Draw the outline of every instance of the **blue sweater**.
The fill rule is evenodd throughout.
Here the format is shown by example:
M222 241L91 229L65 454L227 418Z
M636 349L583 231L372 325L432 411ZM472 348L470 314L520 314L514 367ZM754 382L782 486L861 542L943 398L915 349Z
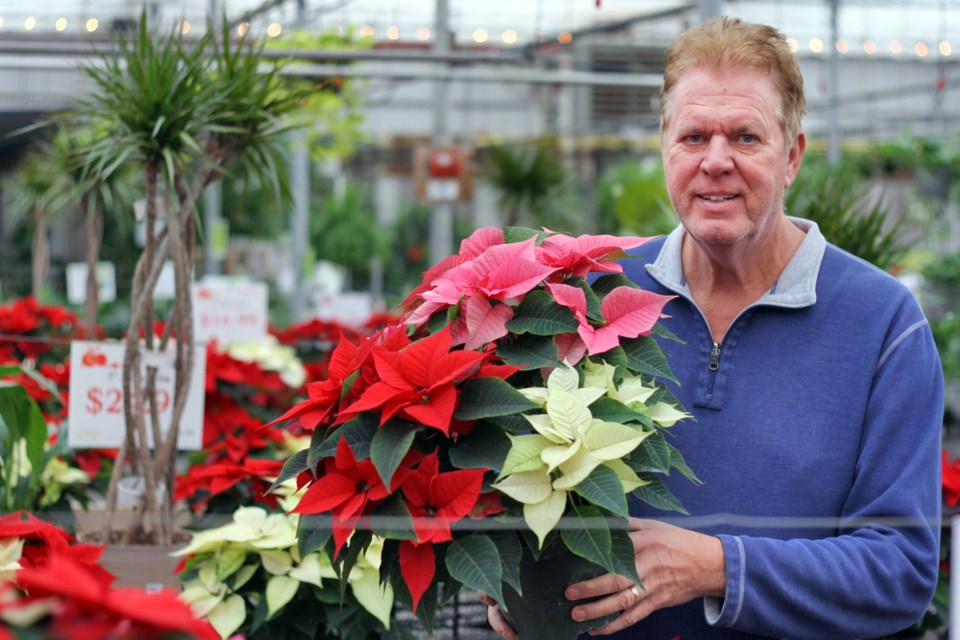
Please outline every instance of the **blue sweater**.
M675 473L667 482L691 516L678 518L636 502L633 515L671 520L678 525L719 536L725 552L727 591L724 599L706 598L657 613L615 637L668 640L678 635L684 640L771 637L829 639L873 638L907 628L921 617L936 585L939 555L940 471L943 383L938 355L927 321L911 292L888 274L827 243L814 223L793 219L808 235L774 287L733 322L722 342L715 371L710 366L713 342L705 319L692 300L680 268L681 229L633 250L637 259L624 260L626 275L646 289L679 296L666 306L664 325L686 343L661 341L680 386L670 387L695 419L680 422L671 430L673 441L703 484L696 486Z

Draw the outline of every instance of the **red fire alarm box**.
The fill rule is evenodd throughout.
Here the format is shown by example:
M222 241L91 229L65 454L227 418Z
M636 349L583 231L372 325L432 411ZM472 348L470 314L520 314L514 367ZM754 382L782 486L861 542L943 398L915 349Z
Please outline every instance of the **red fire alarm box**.
M459 151L455 149L450 149L438 148L430 150L428 161L428 173L431 178L456 178L460 176L462 172L462 163Z

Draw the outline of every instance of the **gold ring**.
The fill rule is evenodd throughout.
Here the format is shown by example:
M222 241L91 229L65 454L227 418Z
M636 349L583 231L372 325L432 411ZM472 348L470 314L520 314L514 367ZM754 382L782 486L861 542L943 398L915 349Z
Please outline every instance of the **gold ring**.
M635 583L629 589L633 597L633 605L638 604L642 598L642 596L638 587Z

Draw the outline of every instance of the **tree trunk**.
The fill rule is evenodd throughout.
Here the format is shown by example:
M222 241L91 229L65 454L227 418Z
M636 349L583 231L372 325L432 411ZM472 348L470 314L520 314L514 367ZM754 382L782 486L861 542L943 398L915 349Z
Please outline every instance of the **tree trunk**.
M45 211L39 206L34 206L33 211L35 226L33 242L32 289L32 295L39 302L49 266L49 245L47 235L47 219Z
M96 328L99 303L99 287L96 272L103 231L103 215L101 205L96 205L92 210L88 210L89 205L85 197L81 203L84 222L85 250L85 258L87 266L86 293L84 306L86 329L88 337L92 337Z

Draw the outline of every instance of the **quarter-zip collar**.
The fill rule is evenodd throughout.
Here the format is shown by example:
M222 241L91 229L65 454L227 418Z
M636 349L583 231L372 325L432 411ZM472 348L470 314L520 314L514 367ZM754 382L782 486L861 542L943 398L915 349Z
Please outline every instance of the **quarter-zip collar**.
M815 222L793 217L787 218L806 233L805 237L776 282L755 304L776 306L788 308L800 308L813 305L816 301L816 284L821 262L826 248L826 241ZM681 250L683 237L686 232L679 224L667 237L656 261L646 265L647 272L661 284L692 301L692 296L684 277L681 259Z

